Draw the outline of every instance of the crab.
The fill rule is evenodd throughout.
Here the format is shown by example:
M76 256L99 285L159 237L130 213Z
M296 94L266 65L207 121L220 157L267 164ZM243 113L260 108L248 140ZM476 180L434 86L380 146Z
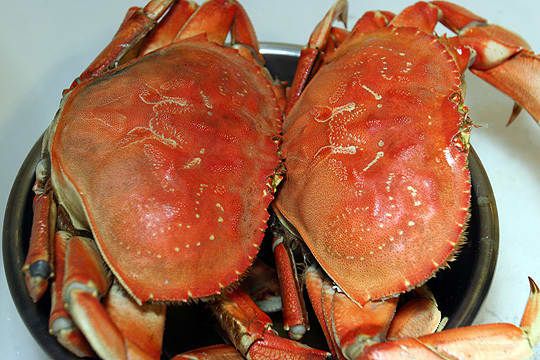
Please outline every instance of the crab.
M79 356L96 355L108 359L143 358L160 358L166 303L184 303L194 299L212 299L237 282L258 253L268 218L267 208L273 196L280 161L277 150L282 117L283 92L264 67L254 30L245 11L236 1L210 0L199 7L191 1L152 0L143 8L131 8L111 42L64 93L59 110L44 136L41 158L36 169L33 225L28 253L23 269L29 294L36 302L46 293L49 278L53 278L50 330L64 346ZM222 46L230 31L233 47ZM254 352L265 345L258 344L248 349ZM264 338L272 342L272 333Z
M468 69L514 99L515 104L510 123L524 107L538 123L540 116L540 59L519 36L499 26L489 24L481 17L456 4L441 1L419 2L395 15L387 11L371 11L362 16L350 32L333 26L334 19L346 19L347 2L338 0L314 30L306 47L302 50L294 80L289 90L283 129L282 155L285 160L286 174L273 205L284 229L274 231L274 248L284 301L284 322L292 338L301 338L308 326L293 259L287 238L299 237L341 293L359 307L393 298L422 285L453 259L463 240L469 217L471 186L467 162L471 125L464 99L463 72ZM439 21L458 36L437 36L433 30ZM535 327L540 321L536 312L524 322ZM528 336L531 348L538 340L538 336ZM468 355L467 344L458 349ZM341 317L354 316L343 311Z

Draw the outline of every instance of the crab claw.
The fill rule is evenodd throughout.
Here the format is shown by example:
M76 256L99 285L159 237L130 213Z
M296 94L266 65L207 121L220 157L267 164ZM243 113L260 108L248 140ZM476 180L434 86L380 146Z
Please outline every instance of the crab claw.
M314 359L328 359L330 355L327 352L311 348L295 341L279 337L272 328L272 321L265 313L261 311L247 294L238 289L233 292L224 296L222 300L213 305L212 309L217 316L219 321L238 351L243 355L249 359L257 360L268 359L279 359L286 358L291 360Z
M441 322L441 313L438 308L437 303L431 291L425 286L415 290L412 298L405 303L397 312L392 322L388 331L387 338L391 340L400 338L417 337L433 333L438 329Z
M393 298L385 301L369 302L362 307L355 303L343 293L337 291L328 280L324 279L321 271L312 266L306 270L306 284L309 296L334 356L340 359L344 357L348 359L354 359L361 355L366 347L384 340L396 309L398 298Z

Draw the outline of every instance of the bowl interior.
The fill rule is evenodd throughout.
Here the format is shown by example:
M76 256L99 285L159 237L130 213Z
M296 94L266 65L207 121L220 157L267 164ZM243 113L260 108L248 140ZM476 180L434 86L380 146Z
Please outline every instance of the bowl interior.
M448 327L464 326L471 323L479 308L489 288L496 262L498 246L498 225L495 201L489 181L476 153L471 149L469 160L473 186L471 216L465 244L461 249L457 260L451 263L449 268L442 270L429 283L436 297L443 315L449 318ZM23 320L34 337L47 353L54 359L77 359L60 345L48 333L48 320L50 301L47 295L37 304L32 303L25 290L23 277L20 271L27 251L32 219L32 193L31 189L34 179L34 170L39 157L41 141L38 141L25 160L14 183L6 210L3 233L3 253L5 270L12 297ZM169 358L174 354L201 346L224 342L221 334L210 315L200 303L190 306L175 306L168 309L164 345L163 358ZM300 48L292 45L267 43L262 45L261 51L265 56L268 68L273 75L282 81L291 81L296 65ZM312 312L310 313L312 328L303 341L319 348L326 348L324 338ZM277 314L274 319L278 330L281 319ZM262 248L263 253L269 250Z

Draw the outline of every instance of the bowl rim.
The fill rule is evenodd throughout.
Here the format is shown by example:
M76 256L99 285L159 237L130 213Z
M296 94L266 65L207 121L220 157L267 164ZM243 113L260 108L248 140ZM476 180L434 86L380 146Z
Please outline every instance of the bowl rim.
M40 326L38 309L27 294L22 275L20 270L23 264L19 258L16 245L23 243L22 234L19 226L23 220L28 197L32 196L30 189L34 178L34 169L39 157L41 142L41 137L32 148L23 162L13 183L7 203L4 216L2 246L4 269L11 296L19 314L29 331L40 346L48 355L54 358L65 358L65 353L61 347L50 347L52 336ZM489 290L496 267L499 243L499 231L498 216L494 194L487 174L476 152L471 146L469 158L471 177L475 180L472 184L478 203L478 209L480 218L489 220L480 222L478 249L480 255L472 273L472 280L477 286L468 288L462 296L463 300L446 327L454 327L468 325L472 323ZM260 50L263 55L268 55L290 57L298 57L302 47L294 44L271 42L260 42Z

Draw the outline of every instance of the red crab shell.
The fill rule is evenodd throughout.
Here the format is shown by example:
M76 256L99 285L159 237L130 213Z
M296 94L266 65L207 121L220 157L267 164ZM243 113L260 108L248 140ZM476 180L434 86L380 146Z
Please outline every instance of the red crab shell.
M50 147L53 185L61 203L67 208L77 227L90 229L107 264L126 289L139 301L158 300L176 301L213 294L237 279L251 263L258 250L267 218L266 209L273 196L268 182L279 162L273 137L280 131L280 113L270 79L254 64L239 56L237 52L205 41L188 40L154 52L92 82L75 88L64 101L51 135Z
M322 267L349 296L361 303L393 295L423 282L445 263L459 242L467 219L470 199L470 184L467 166L467 148L460 137L465 118L461 100L461 74L455 61L442 42L432 35L409 28L388 28L353 38L338 48L335 54L323 64L285 120L283 150L287 168L287 178L277 200L277 207L296 228Z

